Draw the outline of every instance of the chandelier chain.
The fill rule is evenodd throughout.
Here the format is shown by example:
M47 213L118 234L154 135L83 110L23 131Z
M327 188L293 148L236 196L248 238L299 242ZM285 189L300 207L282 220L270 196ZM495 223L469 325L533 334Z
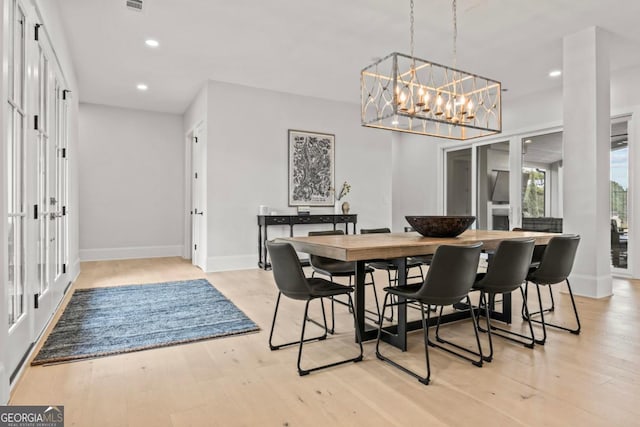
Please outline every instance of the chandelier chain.
M414 0L410 0L410 56L414 58Z
M453 67L457 69L457 0L453 0L452 2L453 26Z

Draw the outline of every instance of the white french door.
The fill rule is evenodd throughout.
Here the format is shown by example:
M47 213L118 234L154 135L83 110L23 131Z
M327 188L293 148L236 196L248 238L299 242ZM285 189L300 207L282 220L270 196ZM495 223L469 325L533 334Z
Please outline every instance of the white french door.
M64 79L45 31L38 23L38 15L34 3L23 0L7 0L5 12L7 25L3 36L7 47L8 91L2 95L7 116L4 143L6 147L5 167L0 170L7 178L7 211L5 215L8 227L8 271L2 276L1 289L8 297L8 344L6 367L13 381L25 357L53 314L68 282L66 271L68 255L68 240L66 211L67 185L66 145L67 141L67 107L65 99Z
M8 88L5 106L8 110L6 135L7 155L6 161L8 214L8 273L3 279L8 295L8 367L11 371L17 367L31 343L32 329L31 325L32 309L29 305L26 262L27 254L27 203L25 195L26 183L26 159L27 95L26 91L27 77L26 37L27 31L26 12L21 2L14 0L8 2L8 30Z
M37 176L35 213L34 217L37 222L37 291L34 296L37 301L34 330L41 331L52 314L65 283L66 263L65 257L66 241L65 215L66 177L66 104L64 100L66 92L62 89L53 64L50 60L51 50L45 37L38 37L38 77L37 122L35 127Z

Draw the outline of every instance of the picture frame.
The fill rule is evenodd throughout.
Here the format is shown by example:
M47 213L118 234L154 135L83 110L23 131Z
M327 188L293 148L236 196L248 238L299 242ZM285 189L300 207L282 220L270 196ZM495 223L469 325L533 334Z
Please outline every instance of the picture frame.
M288 172L288 181L289 206L334 206L335 156L335 135L331 134L289 129L288 134L288 148L289 161Z

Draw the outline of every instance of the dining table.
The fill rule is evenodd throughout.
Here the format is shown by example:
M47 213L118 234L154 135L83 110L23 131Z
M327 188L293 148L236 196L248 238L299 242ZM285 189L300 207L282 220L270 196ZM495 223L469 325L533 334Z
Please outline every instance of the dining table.
M495 250L502 241L510 239L534 238L536 245L546 245L552 237L559 235L558 233L525 231L473 230L466 230L456 237L425 237L416 232L312 236L302 237L283 237L275 240L290 243L296 251L343 261L355 262L354 301L357 322L356 326L363 341L377 339L378 327L367 323L365 317L365 269L367 262L374 260L391 260L396 264L398 273L398 286L407 285L406 257L434 254L440 245L467 245L482 242L482 249L490 253ZM382 334L382 339L404 351L407 347L407 331L423 328L420 320L407 321L407 309L401 297L398 306L397 323L384 328L390 334ZM500 312L495 306L491 307L490 317L511 324L511 294L503 294ZM453 312L445 314L439 321L445 323L470 318L472 310L463 304L458 304ZM431 322L437 322L439 317L433 316Z

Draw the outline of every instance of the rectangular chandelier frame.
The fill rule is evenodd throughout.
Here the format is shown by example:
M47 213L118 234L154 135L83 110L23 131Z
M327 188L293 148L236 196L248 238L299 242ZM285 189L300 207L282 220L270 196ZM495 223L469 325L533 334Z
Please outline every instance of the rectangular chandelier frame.
M394 52L363 69L361 73L361 122L364 126L458 140L466 140L500 133L502 129L501 90L500 82L474 74L396 52Z

